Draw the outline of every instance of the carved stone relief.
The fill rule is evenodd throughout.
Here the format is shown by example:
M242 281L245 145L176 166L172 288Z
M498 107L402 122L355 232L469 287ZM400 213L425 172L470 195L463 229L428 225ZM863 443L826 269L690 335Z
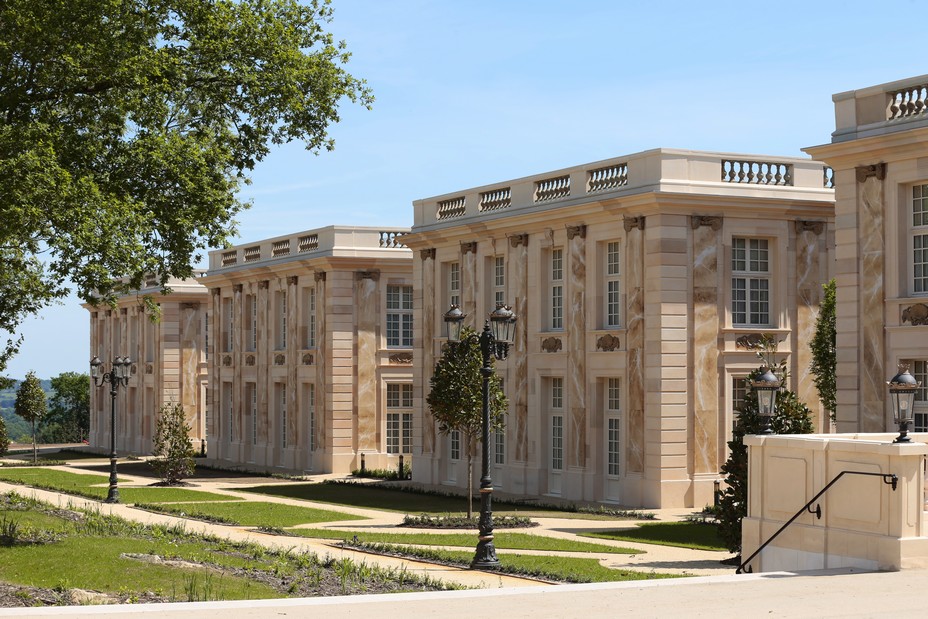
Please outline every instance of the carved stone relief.
M232 363L232 360L230 355L224 355L222 358L222 365L225 367L231 367Z
M255 355L250 354L245 356L245 365L248 366L254 366L255 364Z
M928 305L921 303L917 303L903 309L902 308L901 322L906 323L907 322L914 326L924 325L928 325Z
M302 356L302 364L305 365L313 365L314 361L314 356L310 353L304 353Z
M618 350L621 346L621 342L620 338L611 334L607 334L597 338L596 345L597 349L606 352L610 352Z
M585 238L587 226L583 224L578 225L567 225L566 230L568 240L574 239L576 237Z
M691 228L696 229L702 226L709 226L713 231L717 231L722 228L723 218L719 216L705 216L695 215L691 217Z
M411 364L413 361L413 357L412 353L404 352L394 354L389 357L389 362L392 364Z
M528 246L528 241L529 235L525 233L508 236L510 244L513 248L521 246Z
M436 255L436 248L429 248L425 249L420 249L420 259L424 260L429 259L435 259Z
M623 225L626 232L627 232L634 228L643 231L645 227L645 216L638 216L636 217L625 217L623 220Z
M548 337L542 340L541 347L544 352L553 353L562 350L562 342L560 338L554 337Z
M285 355L281 354L278 354L274 356L274 364L279 366L280 365L284 365L285 363Z
M470 242L461 242L461 253L463 254L472 253L476 253L477 249L477 242L474 241Z
M869 177L875 177L876 179L881 181L885 179L886 171L886 163L879 163L867 166L860 166L856 168L856 178L857 182L862 183Z

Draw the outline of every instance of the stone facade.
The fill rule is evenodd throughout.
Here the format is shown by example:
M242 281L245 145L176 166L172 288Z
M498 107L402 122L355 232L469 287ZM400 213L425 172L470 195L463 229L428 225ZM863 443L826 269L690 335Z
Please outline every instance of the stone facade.
M207 377L206 330L209 294L198 278L168 281L171 293L162 294L157 282L151 281L138 293L120 298L115 308L85 306L91 313L91 355L99 357L108 372L115 356L128 356L132 362L128 386L119 386L117 393L116 446L120 453L151 454L156 415L162 405L176 402L184 405L195 448L199 449L206 436L206 385ZM108 451L110 447L111 401L109 384L90 390L90 446ZM160 318L154 320L140 300L149 294L159 306Z
M515 342L508 359L497 364L511 406L505 431L493 439L493 487L512 495L609 502L645 507L702 506L712 501L713 483L725 458L737 398L746 374L759 365L754 352L742 345L757 333L773 333L792 371L790 387L815 410L820 410L816 390L806 369L821 285L830 278L834 197L821 162L660 149L414 202L414 228L403 240L413 250L416 306L414 379L417 411L414 479L428 484L466 486L467 457L455 437L440 436L424 402L432 370L446 336L442 315L453 302L469 314L469 325L478 328L497 302L511 304L518 317ZM818 426L828 426L819 411Z
M398 240L407 231L384 231L371 228L333 226L210 252L210 273L201 281L210 288L212 321L210 335L213 346L209 370L211 412L207 426L208 458L218 466L296 472L350 473L364 456L368 468L395 468L400 454L412 454L412 255Z
M894 428L886 384L904 362L923 385L928 384L928 304L928 220L923 213L928 212L928 116L925 112L928 76L922 76L834 95L836 126L831 143L804 149L814 157L827 162L833 168L836 193L835 246L835 270L837 297L837 427L839 432L879 432ZM917 393L915 408L915 431L928 431L928 401L924 388Z

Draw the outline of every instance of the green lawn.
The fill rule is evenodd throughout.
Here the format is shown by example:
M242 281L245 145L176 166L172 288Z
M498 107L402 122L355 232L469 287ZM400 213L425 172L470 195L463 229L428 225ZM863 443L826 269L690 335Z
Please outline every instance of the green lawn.
M363 508L377 509L405 514L458 515L466 513L467 501L465 497L411 492L365 484L346 484L305 483L301 484L277 484L238 488L239 491ZM494 514L539 518L548 517L599 520L617 520L614 516L600 514L580 513L506 502L494 499L493 504ZM475 512L479 510L479 500L475 498L474 505Z
M725 547L719 536L717 527L712 524L684 522L640 523L637 529L625 529L609 531L593 532L581 534L585 537L637 542L715 551L726 551Z
M401 533L344 531L325 529L291 528L286 532L305 537L326 539L349 540L355 537L361 542L372 543L472 547L477 544L477 534L457 533ZM589 552L623 554L641 554L636 550L579 541L562 539L516 532L510 532L495 530L494 546L499 549L530 550L544 550L568 552Z
M108 493L108 476L76 473L38 467L16 467L14 468L0 468L0 480L97 499L104 499ZM157 503L203 501L236 501L236 497L182 488L164 487L121 487L119 491L121 503Z
M266 502L240 502L206 503L181 503L153 506L156 511L204 519L217 519L222 522L244 526L256 526L281 528L294 526L298 524L305 524L352 520L364 520L368 518L342 512Z

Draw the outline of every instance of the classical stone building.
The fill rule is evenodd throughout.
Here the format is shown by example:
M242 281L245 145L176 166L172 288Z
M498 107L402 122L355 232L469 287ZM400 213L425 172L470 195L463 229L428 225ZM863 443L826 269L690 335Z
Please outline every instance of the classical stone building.
M897 373L897 364L905 362L924 387L918 392L915 407L915 431L928 431L928 395L924 386L928 384L928 112L928 76L922 76L834 95L836 126L831 143L804 149L814 157L827 162L834 170L836 200L835 239L835 270L837 293L837 427L839 432L880 432L894 427L885 382Z
M207 360L206 326L208 319L208 290L196 278L182 280L173 279L168 282L171 292L163 295L157 281L150 281L137 293L121 297L115 308L85 306L91 313L90 352L104 363L103 370L109 371L116 356L128 356L131 361L129 384L118 388L117 397L116 446L119 453L150 454L157 412L163 404L179 403L184 406L195 447L199 449L205 436ZM110 385L90 388L90 446L109 451L111 432L111 406ZM160 317L153 320L141 299L150 295L160 308Z
M210 415L207 426L209 459L219 465L293 472L351 472L364 456L368 468L396 467L399 455L412 453L412 392L413 302L412 253L398 241L406 230L380 230L373 228L332 226L210 252L209 274L201 281L211 289Z
M659 149L416 201L413 232L403 240L415 252L415 408L423 411L416 432L414 479L429 484L466 485L467 462L459 436L440 436L424 402L430 376L446 334L442 316L452 303L460 305L476 328L499 301L512 305L518 317L516 341L508 359L497 364L511 405L506 430L493 438L493 487L514 495L611 502L644 507L702 506L710 502L747 373L759 365L750 343L762 333L774 334L791 370L790 385L811 408L821 411L809 369L811 337L824 282L830 277L834 211L830 169L810 160ZM826 425L819 411L818 426Z

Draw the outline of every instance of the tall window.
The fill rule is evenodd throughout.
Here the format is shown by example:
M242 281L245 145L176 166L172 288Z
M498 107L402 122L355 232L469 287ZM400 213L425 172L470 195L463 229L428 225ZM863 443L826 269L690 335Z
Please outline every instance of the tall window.
M306 334L306 340L305 345L307 349L312 349L316 347L316 293L315 288L308 288L306 291L305 307L306 317L305 322L307 327Z
M249 395L248 400L250 404L251 430L252 445L257 445L257 431L258 427L257 422L257 388L255 383L248 383L248 389Z
M246 314L247 318L248 342L247 346L249 351L255 351L257 343L257 295L246 295Z
M204 346L205 360L208 361L210 353L210 321L209 319L210 315L208 312L204 312Z
M228 424L228 433L229 443L233 442L234 418L234 412L232 394L232 384L227 382L223 383L223 403L226 409Z
M413 339L412 329L413 291L412 286L400 285L387 285L387 310L386 321L387 347L411 347Z
M769 307L770 303L769 290L770 277L768 240L764 239L746 238L732 238L732 323L738 325L761 326L770 326L770 318Z
M911 361L911 372L916 381L920 382L919 388L916 392L915 400L913 408L913 432L924 432L928 431L928 361L922 360Z
M288 442L287 426L288 422L287 417L287 388L285 384L279 384L279 402L278 406L279 410L279 416L281 427L281 446L285 448L288 446L287 440Z
M225 348L225 352L231 352L233 349L233 319L234 315L233 310L233 302L232 298L225 298L223 301L223 316L225 324L223 326L223 332L225 336L224 340Z
M311 383L305 385L305 393L304 402L307 409L307 414L309 430L309 438L308 443L310 452L316 450L315 435L316 437L315 399L315 385Z
M621 425L620 408L620 383L618 378L608 378L606 384L605 402L606 432L606 471L608 476L616 476L620 475L621 437L620 429Z
M448 285L449 303L460 307L461 303L460 294L461 287L460 270L460 264L457 262L448 263Z
M549 292L550 328L553 330L563 330L563 249L553 249L550 254L550 275L549 279L550 285Z
M913 236L913 293L928 293L928 185L915 185L913 189L912 214Z
M285 349L287 346L287 295L286 291L279 291L277 294L278 330L278 338L277 345L278 349Z
M620 242L609 242L606 246L604 270L605 283L604 296L605 310L605 327L619 327L621 323L621 291L620 268Z
M503 429L493 431L493 447L494 463L497 465L505 465L505 430Z
M461 442L460 431L454 429L450 434L450 459L453 461L457 461L461 459Z
M402 453L407 454L412 452L412 384L406 384L392 383L387 385L387 397L386 401L387 411L387 453L392 454Z
M732 431L734 431L739 421L740 414L743 409L748 388L748 380L744 377L732 377L732 389L731 398L733 415L732 420Z
M505 304L506 295L505 290L506 281L505 280L505 262L503 256L494 256L493 261L493 307L490 307L491 311L497 307Z
M564 442L564 431L563 422L564 418L562 412L564 407L563 396L563 378L557 377L551 379L551 398L550 402L553 413L551 417L550 455L551 459L550 461L552 470L563 470Z

